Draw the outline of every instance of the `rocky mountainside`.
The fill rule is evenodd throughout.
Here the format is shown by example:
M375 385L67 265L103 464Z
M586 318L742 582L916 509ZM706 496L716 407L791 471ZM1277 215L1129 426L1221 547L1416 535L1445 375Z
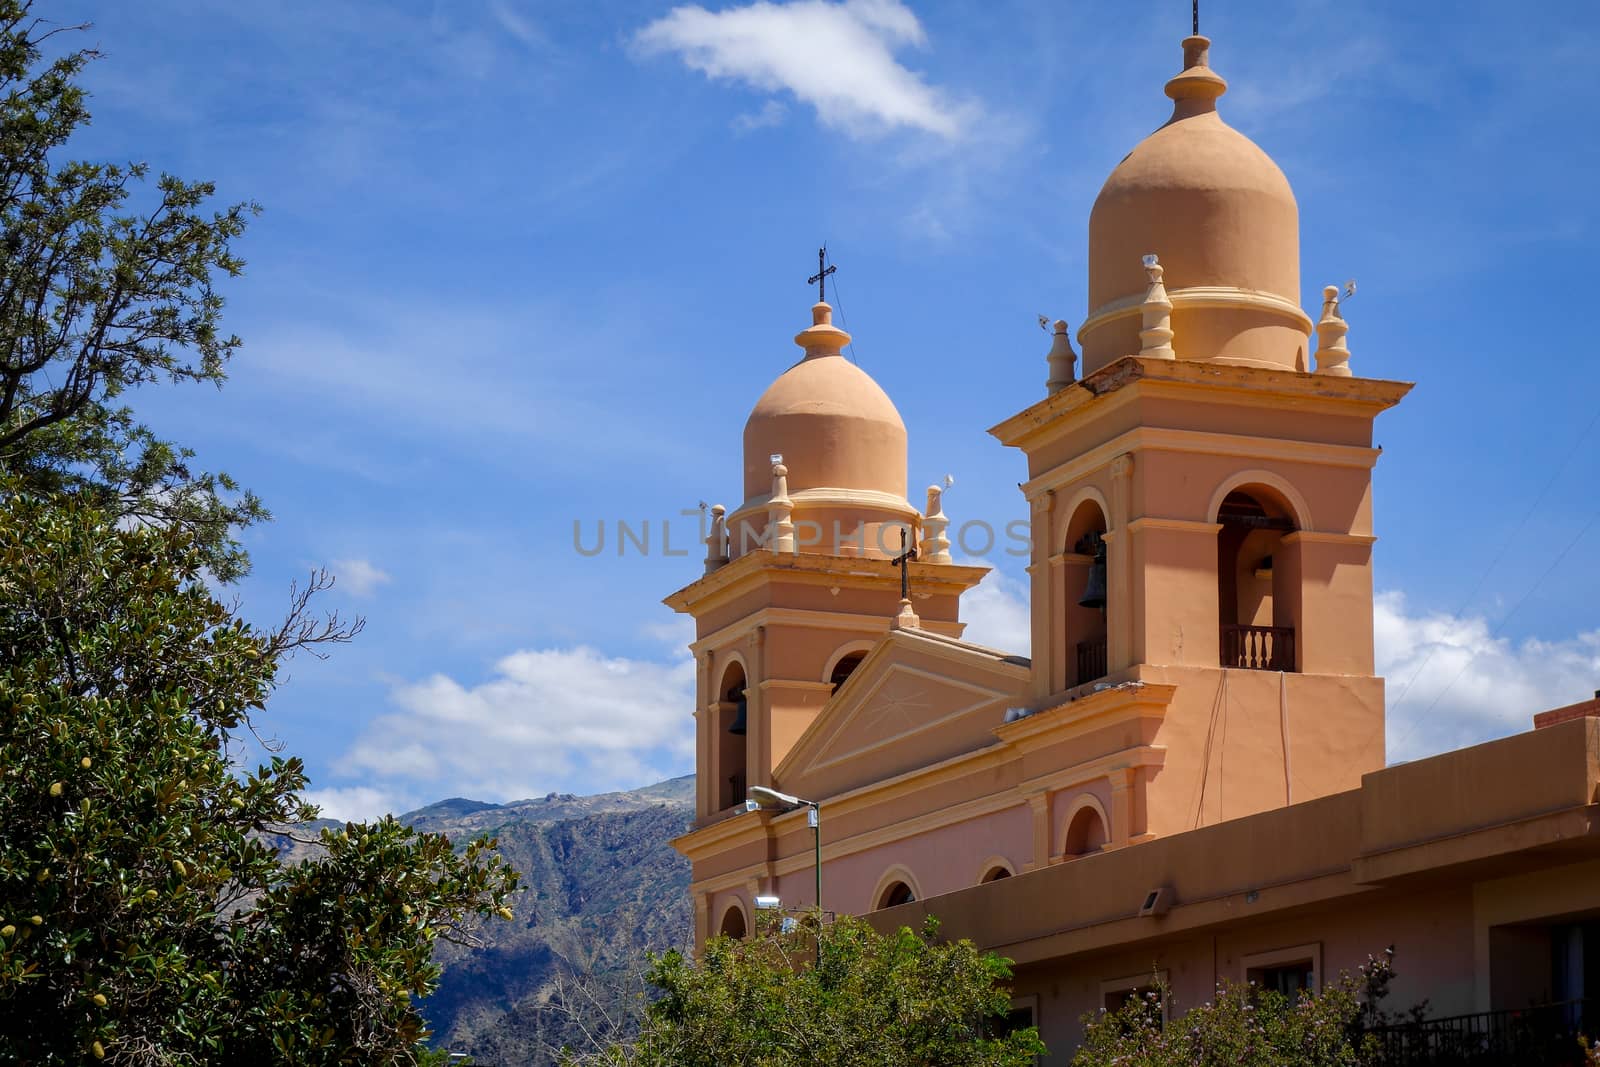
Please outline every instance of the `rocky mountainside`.
M626 1028L638 1010L646 953L689 945L693 921L688 897L689 865L668 845L692 820L693 778L683 777L632 791L580 797L561 793L497 806L458 798L431 805L402 817L416 826L461 841L485 832L497 836L504 856L522 873L525 889L514 905L514 921L489 923L481 933L487 944L471 951L443 945L439 958L445 969L440 988L424 1008L441 1045L471 1053L478 1065L553 1065L562 1046L583 1047L586 1028L607 1030L606 1017Z

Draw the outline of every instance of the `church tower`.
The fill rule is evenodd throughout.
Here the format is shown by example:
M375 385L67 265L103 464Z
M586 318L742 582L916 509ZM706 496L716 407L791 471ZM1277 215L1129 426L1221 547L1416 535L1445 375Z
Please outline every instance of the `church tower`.
M1301 310L1297 205L1285 176L1262 150L1223 121L1216 106L1227 85L1208 65L1208 40L1197 35L1184 40L1184 70L1165 85L1174 113L1115 167L1094 204L1089 227L1088 316L1078 332L1084 375L1075 379L1066 325L1058 322L1046 397L990 431L1026 454L1032 529L1032 711L1071 706L1082 721L1082 757L1115 763L1121 840L1134 842L1348 789L1384 764L1384 681L1374 675L1372 557L1373 421L1408 392L1409 384L1353 376L1337 289L1327 288L1318 323Z
M907 434L900 415L880 385L842 353L851 336L832 324L832 308L820 300L811 308L813 323L794 338L805 355L767 388L745 423L743 446L744 501L729 514L721 504L712 509L704 576L665 599L666 604L696 620L697 824L703 826L742 810L748 787L772 785L772 772L852 670L891 627L911 627L959 638L958 596L979 581L987 569L953 564L938 487L930 487L923 513L906 500ZM915 556L895 565L908 548ZM901 597L907 579L913 596Z

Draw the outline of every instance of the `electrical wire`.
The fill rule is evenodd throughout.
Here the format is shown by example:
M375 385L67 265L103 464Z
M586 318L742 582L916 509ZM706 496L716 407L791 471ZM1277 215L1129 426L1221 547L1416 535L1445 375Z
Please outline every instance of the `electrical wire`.
M842 304L842 298L838 280L839 276L836 271L832 276L835 302L838 306L841 326L848 333L848 323ZM859 366L860 362L854 351L853 337L851 342L846 346L851 360ZM832 265L831 254L829 254L825 266ZM827 244L823 246L826 251Z

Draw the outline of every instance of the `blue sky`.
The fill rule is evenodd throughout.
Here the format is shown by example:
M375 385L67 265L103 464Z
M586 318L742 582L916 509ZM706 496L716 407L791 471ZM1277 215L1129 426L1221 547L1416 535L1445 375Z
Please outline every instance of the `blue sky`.
M1106 173L1170 110L1160 86L1177 68L1189 4L801 2L684 6L652 0L267 3L51 0L53 17L92 19L94 124L73 147L84 157L142 160L265 207L242 244L247 276L226 286L229 325L246 340L225 390L152 388L134 399L148 420L262 494L278 519L247 534L256 569L241 589L249 612L270 621L293 578L324 564L342 576L327 605L367 615L367 633L327 661L297 660L261 725L306 761L330 813L355 816L461 794L492 800L635 785L692 769L687 628L658 601L699 572L695 560L661 555L658 524L703 501L738 503L741 423L758 394L793 359L818 243L828 241L857 360L891 392L909 427L913 486L953 473L952 518L1022 519L1022 463L983 431L1041 396L1048 342L1035 315L1083 319L1087 212ZM1231 83L1222 113L1279 161L1301 202L1304 305L1315 310L1323 283L1359 280L1347 310L1355 373L1418 382L1405 404L1380 419L1377 495L1380 662L1390 677L1392 758L1410 757L1524 728L1535 710L1584 698L1600 683L1600 435L1589 251L1598 230L1593 176L1600 167L1590 72L1600 48L1600 10L1589 4L1356 2L1205 4L1214 65ZM1003 557L970 606L975 637L1022 651L1027 638L1018 561ZM573 522L655 525L651 556L575 553Z

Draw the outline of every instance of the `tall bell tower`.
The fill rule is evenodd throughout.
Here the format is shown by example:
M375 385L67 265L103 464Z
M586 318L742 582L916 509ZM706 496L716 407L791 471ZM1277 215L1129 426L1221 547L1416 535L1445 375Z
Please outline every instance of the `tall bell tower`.
M1297 204L1284 174L1260 148L1222 121L1216 106L1227 85L1209 66L1207 38L1184 40L1184 70L1166 84L1173 116L1118 164L1096 200L1089 225L1089 313L1077 335L1084 354L1080 379L1064 324L1058 324L1046 397L990 431L1026 454L1032 527L1033 705L1039 710L1067 705L1083 719L1083 759L1129 759L1117 776L1131 841L1355 788L1362 774L1384 766L1384 687L1374 673L1372 555L1373 421L1407 393L1409 384L1353 376L1337 290L1327 288L1317 323L1300 308Z

